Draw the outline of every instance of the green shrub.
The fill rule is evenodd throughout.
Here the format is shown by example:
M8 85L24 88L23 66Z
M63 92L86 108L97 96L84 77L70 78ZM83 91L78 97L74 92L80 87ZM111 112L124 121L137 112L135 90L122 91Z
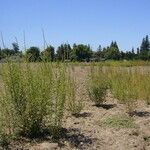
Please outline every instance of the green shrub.
M52 63L44 63L30 64L26 63L22 64L16 63L12 63L8 62L2 66L3 71L2 75L3 89L0 96L0 114L3 114L0 118L1 124L3 131L7 132L8 135L17 135L21 134L26 136L33 137L38 136L44 133L45 129L47 129L52 132L49 134L53 135L59 134L59 129L61 126L61 122L65 108L67 84L66 69L63 64L59 64L57 69L53 69ZM55 130L50 129L52 128L55 129Z
M106 93L107 89L107 85L106 87L105 84L103 84L97 83L99 84L95 84L91 85L90 89L89 90L89 95L91 100L95 102L96 105L98 105L104 102L105 101L105 97L107 92Z
M105 100L107 92L107 91L109 87L109 79L107 75L108 74L105 74L102 70L102 68L98 68L98 71L97 68L92 67L91 70L90 79L89 77L88 91L90 99L94 102L95 102L96 105L102 104L106 99Z

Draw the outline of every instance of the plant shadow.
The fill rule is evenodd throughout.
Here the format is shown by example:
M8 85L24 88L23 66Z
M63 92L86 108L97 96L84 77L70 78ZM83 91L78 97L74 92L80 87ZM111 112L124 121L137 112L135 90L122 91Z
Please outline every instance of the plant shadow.
M86 118L91 116L91 113L83 112L84 113L74 114L73 115L74 117L79 118Z
M61 136L61 140L59 141L65 141L69 142L70 146L73 148L82 149L84 149L89 148L87 147L94 143L94 141L98 140L97 139L86 136L82 133L81 132L79 129L73 128L69 128L71 129L62 129ZM65 146L64 144L63 146Z
M99 108L102 108L108 110L113 108L116 107L116 104L97 104L93 105Z
M45 133L45 135L40 136L36 138L32 138L22 137L13 142L12 145L9 145L10 150L11 149L19 149L21 147L27 148L24 146L27 145L30 143L30 145L39 144L44 142L53 143L57 143L58 145L57 149L58 148L64 148L66 146L66 142L68 143L72 150L73 148L81 150L83 149L86 149L97 140L96 138L92 138L88 136L85 136L81 131L81 130L74 128L65 129L67 128L61 128L59 133L60 133L57 138L52 138L50 135L50 134Z
M132 116L145 117L150 117L150 112L146 111L135 111L130 114Z

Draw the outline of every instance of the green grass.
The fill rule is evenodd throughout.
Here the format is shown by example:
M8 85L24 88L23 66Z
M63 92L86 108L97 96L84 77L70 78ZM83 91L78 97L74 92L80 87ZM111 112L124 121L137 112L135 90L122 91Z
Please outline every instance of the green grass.
M81 62L76 62L72 63L72 62L68 64L72 65L72 64L76 66L82 66L80 65L85 66L90 66L91 64L91 63L95 66L100 66L115 67L127 67L142 66L150 66L150 61L136 60L128 60L124 61L122 60L118 61L110 60L105 60L107 61L93 62L89 63Z
M103 127L118 128L134 128L136 126L133 119L131 117L123 116L113 116L108 118L107 118L104 120L103 120L100 122L98 124Z

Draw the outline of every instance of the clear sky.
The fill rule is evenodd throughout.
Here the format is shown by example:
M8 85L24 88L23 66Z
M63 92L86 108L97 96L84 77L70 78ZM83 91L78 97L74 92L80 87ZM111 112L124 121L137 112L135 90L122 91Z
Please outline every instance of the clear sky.
M36 46L43 47L43 42L41 28L44 28L45 33L46 41L56 47L62 43L69 42L67 43L73 44L74 42L79 43L90 44L95 50L100 43L103 47L109 45L112 40L117 40L119 47L123 50L131 50L132 46L136 48L140 45L142 39L145 35L150 34L150 0L0 0L0 30L3 34L5 43L9 48L13 41L15 41L14 37L16 36L20 45L23 46L23 30L25 30L26 36L26 40L27 46ZM0 40L0 45L2 48L2 43Z

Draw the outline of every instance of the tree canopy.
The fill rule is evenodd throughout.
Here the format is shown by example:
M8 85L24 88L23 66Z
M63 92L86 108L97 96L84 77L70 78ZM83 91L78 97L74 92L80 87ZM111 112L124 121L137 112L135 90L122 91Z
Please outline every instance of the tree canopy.
M24 56L26 57L28 61L33 62L42 61L40 60L49 61L56 61L54 60L63 61L89 61L114 60L125 60L123 59L130 60L138 59L145 60L150 60L150 43L148 35L142 39L141 45L135 50L133 46L131 50L124 50L124 51L120 49L117 42L116 41L112 41L109 46L103 47L99 45L96 51L92 49L90 45L82 44L76 44L76 43L71 46L70 44L66 43L62 44L55 50L54 46L50 45L45 48L44 50L40 50L40 48L33 46L27 49L27 50L24 55L21 52L19 46L17 42L12 43L12 49L6 48L0 48L0 59L3 59L10 56L17 55L21 53L22 55L20 56Z

